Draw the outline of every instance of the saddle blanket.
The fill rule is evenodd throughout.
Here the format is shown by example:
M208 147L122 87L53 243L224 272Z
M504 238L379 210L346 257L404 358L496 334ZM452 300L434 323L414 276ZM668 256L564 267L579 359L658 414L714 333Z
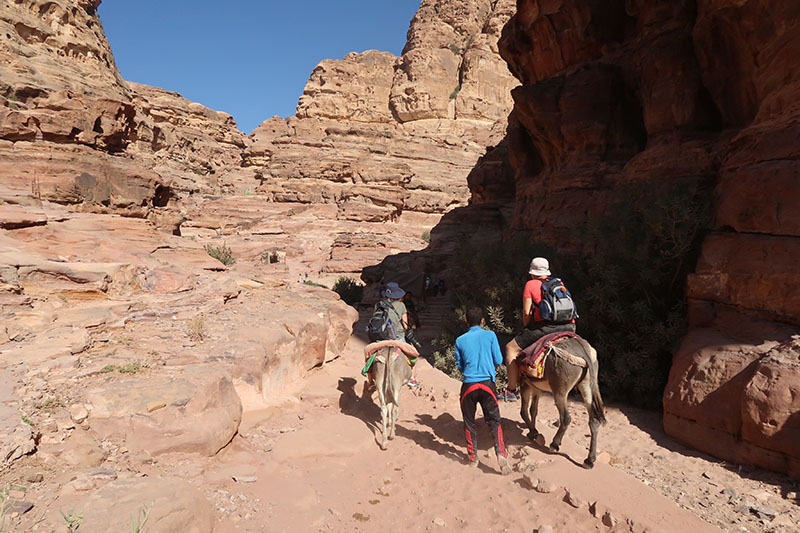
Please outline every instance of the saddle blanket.
M543 336L521 352L517 358L517 362L522 373L536 379L541 379L544 375L544 366L546 357L549 352L550 347L567 338L579 338L578 334L571 332L555 332L550 334Z
M412 367L416 364L419 353L413 345L402 341L390 340L372 342L366 346L364 350L366 363L362 370L362 375L366 376L370 370L379 350L387 346L391 346L399 349L406 355L409 363Z

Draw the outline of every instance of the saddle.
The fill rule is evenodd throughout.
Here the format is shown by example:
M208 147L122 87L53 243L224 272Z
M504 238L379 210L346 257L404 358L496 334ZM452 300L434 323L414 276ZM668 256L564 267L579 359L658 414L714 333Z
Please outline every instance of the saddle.
M578 334L571 332L555 332L542 337L526 348L520 353L516 360L520 368L520 372L534 379L542 379L544 375L544 366L547 356L550 352L559 342L569 338L579 338Z
M379 350L387 346L391 346L398 349L406 355L408 364L412 367L416 364L419 353L415 347L403 341L387 340L370 343L364 348L366 363L361 372L365 377L370 370L374 362Z

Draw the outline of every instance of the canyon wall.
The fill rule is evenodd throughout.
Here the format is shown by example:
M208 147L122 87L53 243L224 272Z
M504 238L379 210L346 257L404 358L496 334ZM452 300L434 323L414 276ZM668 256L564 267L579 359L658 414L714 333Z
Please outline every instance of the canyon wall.
M473 0L466 2L424 0L412 21L402 57L376 51L349 54L342 60L323 60L313 71L298 104L297 115L286 120L276 117L265 122L251 134L254 144L245 151L245 166L255 169L262 184L257 190L277 202L336 203L339 218L357 221L388 221L410 213L428 215L431 222L452 208L466 204L469 194L464 178L487 146L500 142L505 132L506 117L511 107L510 89L517 84L497 52L497 43L501 29L514 12L513 0Z
M500 39L500 52L522 85L512 91L514 106L502 152L487 154L470 176L474 204L513 207L512 228L532 233L535 239L569 250L588 246L572 231L591 218L601 218L609 207L613 191L635 184L647 195L676 184L688 192L713 189L713 222L703 241L700 258L687 283L689 302L689 332L675 355L664 397L664 427L670 436L717 456L800 475L800 369L796 334L800 333L800 293L795 266L800 258L800 230L796 213L800 179L800 123L798 59L795 51L800 48L800 4L759 1L570 1L522 0Z

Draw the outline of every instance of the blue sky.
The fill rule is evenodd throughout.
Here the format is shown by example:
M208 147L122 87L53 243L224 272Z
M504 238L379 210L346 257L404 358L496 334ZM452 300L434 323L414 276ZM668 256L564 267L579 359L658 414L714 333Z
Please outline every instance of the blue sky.
M294 115L298 99L313 68L322 59L340 59L349 52L376 49L399 54L404 46L409 23L420 4L419 0L232 0L226 2L206 0L104 0L99 9L100 17L120 71L125 79L179 92L186 98L233 115L242 131L248 133L272 115Z

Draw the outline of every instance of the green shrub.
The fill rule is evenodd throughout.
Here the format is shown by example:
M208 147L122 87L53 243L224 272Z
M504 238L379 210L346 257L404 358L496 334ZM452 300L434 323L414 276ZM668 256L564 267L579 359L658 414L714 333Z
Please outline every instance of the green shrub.
M233 255L231 248L225 245L219 246L213 246L208 244L204 246L205 251L211 256L227 266L233 265L236 261Z
M356 281L350 278L342 276L337 279L332 288L332 290L338 294L344 302L352 306L362 301L364 286Z
M427 243L430 243L431 239L431 236L430 231L426 231L422 233L421 238L421 239Z
M460 83L454 88L454 89L449 96L449 99L452 100L456 99L462 87Z
M450 374L455 362L447 348L467 327L459 320L468 306L476 305L484 309L487 325L498 334L514 334L521 326L521 295L531 258L540 255L550 259L553 274L563 279L576 301L580 317L577 323L578 332L598 350L601 388L609 399L618 399L648 407L658 407L668 375L673 354L686 329L685 279L695 263L704 230L710 220L708 192L690 193L683 186L655 191L651 184L650 189L635 187L617 193L605 215L573 229L582 242L589 244L585 252L573 255L558 254L550 247L531 243L526 236L518 236L503 242L477 246L468 245L454 258L457 274L452 278L470 281L450 292L455 312L443 325L444 331L435 342L441 348L434 365Z
M459 55L461 54L461 50L459 46L454 43L451 43L448 48L455 55Z
M322 284L309 280L304 280L303 284L307 285L327 289L328 287Z

